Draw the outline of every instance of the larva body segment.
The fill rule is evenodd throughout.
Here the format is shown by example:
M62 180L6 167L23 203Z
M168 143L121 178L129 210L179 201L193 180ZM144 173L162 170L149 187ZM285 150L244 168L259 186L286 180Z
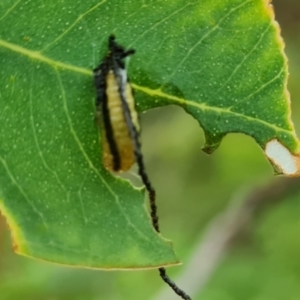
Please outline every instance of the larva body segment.
M107 109L108 107L110 121L112 128L114 139L119 157L119 166L117 170L114 169L114 156L110 150L110 146L106 137L106 133L103 132L102 136L103 158L103 164L106 169L112 171L126 171L131 168L135 161L134 147L132 138L130 134L128 126L126 122L122 106L119 87L118 88L117 79L112 70L110 70L106 77L106 87ZM138 130L139 127L137 114L135 110L135 106L131 88L128 82L126 80L125 87L125 96L131 115L132 120ZM105 130L105 127L101 127Z

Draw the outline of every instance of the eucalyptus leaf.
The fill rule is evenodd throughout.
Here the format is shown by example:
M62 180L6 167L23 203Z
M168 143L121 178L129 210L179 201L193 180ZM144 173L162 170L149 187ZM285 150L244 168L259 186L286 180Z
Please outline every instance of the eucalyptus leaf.
M1 211L6 217L12 232L16 251L21 254L65 264L106 269L148 268L179 263L170 243L155 232L146 209L144 190L133 188L129 182L115 177L104 169L101 162L101 137L94 123L95 99L92 71L107 52L107 38L113 32L121 46L137 49L128 66L128 73L135 91L138 112L169 104L180 105L197 120L205 132L207 152L213 152L227 133L241 132L252 136L263 149L270 140L275 139L296 156L300 147L291 120L288 94L286 90L287 66L279 31L270 6L265 0L167 1L140 1L94 0L75 2L71 0L42 2L37 0L5 0L0 3L0 199Z

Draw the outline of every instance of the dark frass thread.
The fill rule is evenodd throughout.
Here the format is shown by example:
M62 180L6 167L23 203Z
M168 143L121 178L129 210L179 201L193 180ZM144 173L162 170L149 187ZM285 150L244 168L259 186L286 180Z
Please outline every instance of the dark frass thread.
M103 116L103 124L105 127L106 137L113 160L113 167L114 171L118 171L120 168L120 156L112 124L111 113L108 107L108 103L110 95L106 93L106 85L108 73L112 71L115 77L118 91L121 101L122 109L126 123L133 145L133 149L138 168L138 172L144 185L149 195L150 207L150 212L153 226L156 231L160 233L156 202L156 193L151 183L146 171L142 153L138 130L132 119L132 112L130 109L126 95L126 88L129 83L128 78L126 78L125 67L123 59L130 55L134 54L136 50L130 49L126 51L122 46L118 45L115 41L115 37L111 35L108 40L109 52L98 67L94 69L94 77L97 94L96 106L97 112L101 112ZM183 299L188 300L192 299L170 279L166 273L165 268L158 268L161 277L173 290L173 291Z

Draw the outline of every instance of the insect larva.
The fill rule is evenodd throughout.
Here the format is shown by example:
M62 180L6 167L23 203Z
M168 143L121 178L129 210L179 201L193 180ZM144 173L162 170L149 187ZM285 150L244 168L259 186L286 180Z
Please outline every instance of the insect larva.
M126 51L116 43L114 37L110 35L109 42L109 52L100 65L94 69L94 77L97 90L96 110L102 133L103 165L107 170L117 172L122 171L126 171L131 168L135 160L133 140L130 133L130 129L124 114L124 110L122 102L122 98L125 100L129 109L132 122L138 132L139 126L138 117L135 108L134 100L131 87L128 80L123 60L126 57L134 53L134 49Z
M147 190L149 195L152 223L155 230L160 233L159 228L156 203L156 193L152 186L145 169L139 138L139 126L138 117L135 108L133 93L127 76L123 59L136 52L132 49L125 51L125 49L116 43L114 36L109 36L109 52L98 67L94 69L94 77L97 93L96 108L97 118L102 131L103 163L104 167L110 171L125 171L129 169L136 160L139 174ZM165 268L158 268L161 277L173 290L177 295L186 300L192 299L172 281L166 273Z

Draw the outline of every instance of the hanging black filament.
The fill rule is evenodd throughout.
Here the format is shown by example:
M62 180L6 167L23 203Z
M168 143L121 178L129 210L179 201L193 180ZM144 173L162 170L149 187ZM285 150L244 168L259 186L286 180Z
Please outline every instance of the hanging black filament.
M109 48L109 52L98 67L94 69L94 79L97 92L96 109L100 124L104 131L102 136L103 144L103 163L106 168L111 171L125 171L129 169L135 161L137 162L139 175L149 195L150 211L153 226L156 231L160 232L157 212L156 199L156 194L145 169L139 136L139 126L137 114L134 105L134 100L131 87L128 80L123 59L135 53L134 49L126 50L115 42L115 38L112 34L108 39ZM186 300L192 299L182 290L167 276L165 268L158 268L161 277L173 290L177 295Z

